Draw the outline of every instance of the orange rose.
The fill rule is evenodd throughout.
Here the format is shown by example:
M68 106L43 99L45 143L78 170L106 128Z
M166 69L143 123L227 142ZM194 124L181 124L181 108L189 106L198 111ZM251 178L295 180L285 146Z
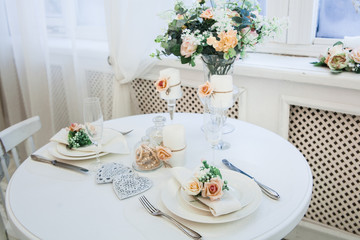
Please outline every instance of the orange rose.
M185 191L187 194L195 196L199 194L201 191L203 187L203 183L199 181L196 177L194 177L186 183L184 187Z
M213 18L213 14L211 9L210 8L204 11L203 12L200 16L201 18L206 19L211 19Z
M169 77L163 77L161 78L155 82L156 90L160 92L166 91L169 87L168 81L169 79Z
M178 14L176 18L178 20L183 20L184 18L184 16L180 14Z
M67 130L75 132L80 131L78 130L82 129L82 125L77 123L72 123L67 129Z
M156 146L156 154L158 159L162 161L166 161L172 157L171 150L169 148L161 146Z
M212 86L211 86L210 82L207 81L205 84L199 86L198 91L199 96L201 97L205 97L211 94L212 94L213 90Z
M202 197L209 197L211 201L213 201L221 198L223 195L222 186L223 188L223 181L218 177L210 179L210 182L205 182L204 185L202 192Z

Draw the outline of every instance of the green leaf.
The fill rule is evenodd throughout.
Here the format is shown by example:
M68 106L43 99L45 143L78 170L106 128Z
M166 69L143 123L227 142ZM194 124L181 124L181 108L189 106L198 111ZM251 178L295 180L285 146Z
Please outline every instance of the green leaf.
M320 61L321 62L311 62L312 65L313 63L313 65L318 67L323 66L327 66L325 63Z
M240 23L238 24L242 23L242 18L237 16L233 17L232 20L236 23Z
M341 70L331 70L330 69L331 73L336 74L338 74L342 72Z
M197 15L195 14L193 15L187 20L191 21L196 19L197 17Z
M181 63L184 64L192 62L191 61L191 57L187 58L186 58L183 56L181 56Z
M343 42L339 41L333 44L335 45L332 46L343 45Z
M171 53L172 53L176 56L180 56L181 55L180 52L180 47L182 47L178 44L174 45L174 46L170 48Z

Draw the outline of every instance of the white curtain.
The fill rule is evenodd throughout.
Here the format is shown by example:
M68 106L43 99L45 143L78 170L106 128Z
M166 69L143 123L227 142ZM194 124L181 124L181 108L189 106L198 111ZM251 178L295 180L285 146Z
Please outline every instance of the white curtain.
M39 115L42 122L42 129L35 138L38 145L43 144L47 141L53 132L50 103L47 54L44 14L43 4L41 0L21 1L23 0L8 0L6 1L1 1L2 24L1 25L1 46L2 56L0 61L1 71L1 80L6 107L9 118L9 124L13 124L32 116ZM7 15L7 19L3 18Z
M131 115L130 82L152 66L155 61L148 55L155 50L154 40L166 23L157 15L162 12L173 7L173 1L165 0L148 1L138 0L45 0L0 0L0 79L1 101L3 108L2 125L11 125L35 115L39 115L42 123L42 128L35 138L35 142L38 147L48 142L49 138L62 127L73 122L82 122L81 106L83 97L87 94L87 73L92 72L99 77L91 80L94 85L104 82L99 79L107 74L105 67L100 68L98 62L105 63L105 59L84 49L84 43L96 52L99 44L106 47L100 50L111 56L112 68L116 78L113 89L113 101L112 118ZM79 13L88 14L87 19L94 17L86 9L90 2L95 6L105 6L106 25L99 30L106 28L107 40L105 35L102 39L86 39L83 31L88 28L79 28ZM65 34L59 37L49 35L47 28L50 22L44 3L60 6L61 18L58 23L64 23ZM61 66L63 86L54 76L54 65ZM54 46L66 46L63 52L60 47L54 52ZM63 87L63 94L55 91ZM86 51L87 57L78 55ZM58 109L66 104L66 108ZM88 65L84 64L84 58ZM95 25L102 26L96 22ZM87 69L89 65L94 66Z
M154 60L150 58L150 54L154 49L155 45L154 40L157 35L161 34L161 27L164 23L158 14L173 7L173 1L165 0L150 1L136 0L121 1L117 0L105 0L105 10L110 57L111 64L114 70L116 78L114 92L114 96L113 117L117 117L126 116L131 114L130 92L128 83L146 71L154 64Z

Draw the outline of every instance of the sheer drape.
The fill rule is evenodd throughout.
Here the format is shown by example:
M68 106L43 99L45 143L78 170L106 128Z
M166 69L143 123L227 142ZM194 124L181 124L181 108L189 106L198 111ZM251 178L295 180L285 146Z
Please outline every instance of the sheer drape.
M112 113L112 118L130 115L131 111L130 82L149 68L155 60L148 55L155 49L154 39L160 32L161 27L166 24L157 14L173 7L173 1L163 0L152 1L134 0L101 0L105 8L107 41L106 37L93 40L84 38L84 34L79 39L79 23L78 8L88 4L86 0L59 0L55 1L60 7L66 33L60 37L50 36L47 30L49 18L45 10L45 0L0 0L0 67L1 101L3 108L2 125L11 125L34 115L39 115L42 122L42 129L35 137L36 146L40 146L47 142L54 133L72 122L82 122L82 99L89 94L88 82L94 85L98 85L104 82L101 76L108 76L107 69L99 67L98 61L105 65L107 59L88 51L84 47L84 43L95 51L102 51L111 56L112 68L115 78L113 86ZM100 44L109 46L109 50L105 47L100 50L96 47ZM86 52L86 56L78 56L81 51ZM89 73L95 75L101 77L93 78L89 77ZM62 46L54 51L54 47ZM57 91L62 87L62 92ZM87 65L80 61L86 61Z
M53 132L50 103L48 75L48 68L44 13L43 5L41 0L22 1L20 0L10 0L5 2L1 1L2 11L6 10L7 22L1 24L2 32L6 34L1 38L2 51L3 55L1 60L2 84L6 108L9 116L9 124L13 124L23 119L20 118L39 115L43 124L42 129L36 139L38 144L42 144L46 142ZM12 63L14 60L15 68ZM6 9L2 8L6 5ZM9 31L6 30L9 26Z
M154 64L154 60L149 57L150 53L154 50L154 40L156 36L160 34L160 27L163 23L158 14L170 8L173 2L168 0L147 1L139 0L124 1L112 0L105 0L105 7L108 39L110 55L110 59L116 78L114 92L114 96L113 117L119 117L131 114L129 82L146 71Z

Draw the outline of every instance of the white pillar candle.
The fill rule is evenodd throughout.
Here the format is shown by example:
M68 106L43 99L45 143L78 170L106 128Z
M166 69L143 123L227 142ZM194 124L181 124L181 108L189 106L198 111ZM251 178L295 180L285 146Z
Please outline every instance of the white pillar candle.
M230 75L212 75L210 79L211 83L211 85L213 88L213 95L210 97L211 101L211 106L215 107L216 108L230 108L233 104L233 83L232 76Z
M185 134L185 129L183 125L177 124L173 124L175 125L170 125L164 126L163 131L163 145L166 147L170 148L172 151L172 155L171 159L168 160L170 165L174 166L172 167L179 166L183 166L185 163L185 151L186 147Z
M160 71L160 78L169 78L168 80L168 84L170 87L170 91L168 95L167 95L165 91L164 92L160 92L160 97L163 99L178 99L182 97L181 83L180 74L179 70L172 68L168 68Z

